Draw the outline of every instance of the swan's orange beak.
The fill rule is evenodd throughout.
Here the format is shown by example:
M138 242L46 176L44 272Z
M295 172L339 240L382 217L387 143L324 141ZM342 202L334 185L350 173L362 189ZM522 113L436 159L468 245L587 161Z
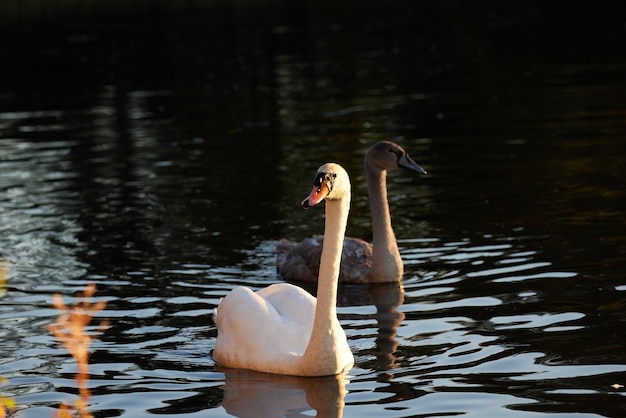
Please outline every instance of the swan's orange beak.
M308 197L303 200L301 204L304 209L307 209L317 204L323 200L328 194L330 190L325 181L321 181L319 186L314 186L312 191Z

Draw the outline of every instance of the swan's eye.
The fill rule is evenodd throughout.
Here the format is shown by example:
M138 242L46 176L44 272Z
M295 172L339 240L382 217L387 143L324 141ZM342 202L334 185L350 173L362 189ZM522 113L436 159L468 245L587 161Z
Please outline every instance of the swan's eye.
M324 179L325 175L322 173L318 173L314 179L314 180L313 184L319 188L321 188L322 184L322 182Z

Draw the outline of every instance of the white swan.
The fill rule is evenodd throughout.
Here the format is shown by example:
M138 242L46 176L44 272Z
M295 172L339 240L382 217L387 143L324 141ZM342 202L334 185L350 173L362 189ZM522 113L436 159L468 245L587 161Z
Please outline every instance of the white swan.
M401 280L404 268L392 227L386 188L386 174L388 170L403 168L422 174L427 174L399 145L388 141L382 141L373 145L364 156L372 221L373 244L360 239L347 237L344 242L339 281L355 283L371 282L391 282ZM277 270L280 276L289 280L316 281L318 273L323 237L315 236L298 243L282 239L277 246Z
M337 319L336 308L338 278L342 247L350 204L350 182L347 172L338 164L328 163L318 169L311 194L302 203L303 208L308 208L326 199L325 239L321 257L317 294L317 299L299 287L286 283L279 283L255 292L246 287L237 287L221 300L214 314L218 332L213 357L218 364L227 367L249 369L269 373L306 376L336 375L352 367L354 359L347 342L346 336Z

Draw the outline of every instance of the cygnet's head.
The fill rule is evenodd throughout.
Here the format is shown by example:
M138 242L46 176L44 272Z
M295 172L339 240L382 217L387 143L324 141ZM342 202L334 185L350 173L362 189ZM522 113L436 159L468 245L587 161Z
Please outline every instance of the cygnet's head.
M378 169L382 171L387 170L391 170L401 168L414 171L420 174L427 174L427 172L415 162L403 148L394 142L386 141L382 141L373 145L366 154L365 159L366 168Z

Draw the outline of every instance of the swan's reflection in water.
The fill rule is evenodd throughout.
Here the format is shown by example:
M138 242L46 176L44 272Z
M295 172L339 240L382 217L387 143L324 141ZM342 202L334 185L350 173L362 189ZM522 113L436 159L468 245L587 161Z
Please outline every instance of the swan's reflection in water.
M225 410L231 415L238 417L311 417L311 410L317 411L315 416L322 418L342 417L346 390L347 379L345 375L318 377L304 377L269 374L240 369L227 369L216 366L216 370L225 373L224 394L222 404Z

